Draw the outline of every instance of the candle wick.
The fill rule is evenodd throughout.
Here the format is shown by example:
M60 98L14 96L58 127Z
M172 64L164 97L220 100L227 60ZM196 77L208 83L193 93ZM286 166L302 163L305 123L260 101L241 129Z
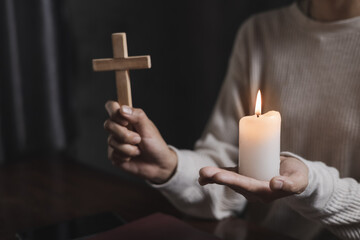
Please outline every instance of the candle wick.
M255 114L257 115L257 118L259 118L259 114Z

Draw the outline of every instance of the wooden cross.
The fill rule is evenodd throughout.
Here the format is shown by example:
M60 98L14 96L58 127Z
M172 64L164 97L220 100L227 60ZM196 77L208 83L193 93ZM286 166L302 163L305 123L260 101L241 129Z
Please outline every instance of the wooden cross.
M131 87L130 82L129 74L129 70L151 68L151 61L149 55L144 56L140 56L128 57L127 43L126 38L126 33L112 33L113 57L115 58L97 59L93 59L92 63L94 71L115 71L116 77L116 81L117 93L118 101L120 105L127 105L132 107Z

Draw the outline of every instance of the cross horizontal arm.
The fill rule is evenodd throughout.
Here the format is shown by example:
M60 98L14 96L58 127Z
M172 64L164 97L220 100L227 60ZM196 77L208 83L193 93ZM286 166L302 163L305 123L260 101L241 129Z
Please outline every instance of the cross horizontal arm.
M151 65L150 56L146 55L147 56L138 56L123 58L117 58L93 59L93 70L96 71L102 71L123 70L127 70L140 69L151 68Z

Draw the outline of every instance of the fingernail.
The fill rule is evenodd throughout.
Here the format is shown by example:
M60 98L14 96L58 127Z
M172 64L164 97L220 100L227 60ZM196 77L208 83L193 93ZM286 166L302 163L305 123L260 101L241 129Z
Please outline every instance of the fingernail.
M121 108L122 112L123 112L130 115L132 114L132 110L129 106L123 105Z
M283 181L279 180L275 180L274 183L273 187L276 189L281 190L283 186Z
M133 142L135 143L139 143L141 140L142 139L138 136L137 136L133 138Z

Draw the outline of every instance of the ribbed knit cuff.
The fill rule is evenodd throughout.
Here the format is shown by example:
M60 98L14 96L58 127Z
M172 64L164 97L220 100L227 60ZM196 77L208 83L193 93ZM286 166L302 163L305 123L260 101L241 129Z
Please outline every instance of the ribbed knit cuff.
M332 175L333 173L328 169L333 169L333 171L337 171L335 169L327 167L324 163L320 162L314 162L306 160L299 156L295 154L288 152L283 152L281 155L296 158L304 163L308 168L308 185L302 193L293 195L285 198L285 200L289 205L291 207L298 212L310 218L317 216L322 212L324 208L333 194L334 188L334 184Z
M146 181L150 186L164 192L171 194L178 194L183 191L185 186L191 186L196 184L197 180L195 176L199 176L197 170L193 166L192 161L188 160L187 151L182 151L172 146L168 146L176 153L178 161L176 169L174 175L166 182L162 184L156 184Z

